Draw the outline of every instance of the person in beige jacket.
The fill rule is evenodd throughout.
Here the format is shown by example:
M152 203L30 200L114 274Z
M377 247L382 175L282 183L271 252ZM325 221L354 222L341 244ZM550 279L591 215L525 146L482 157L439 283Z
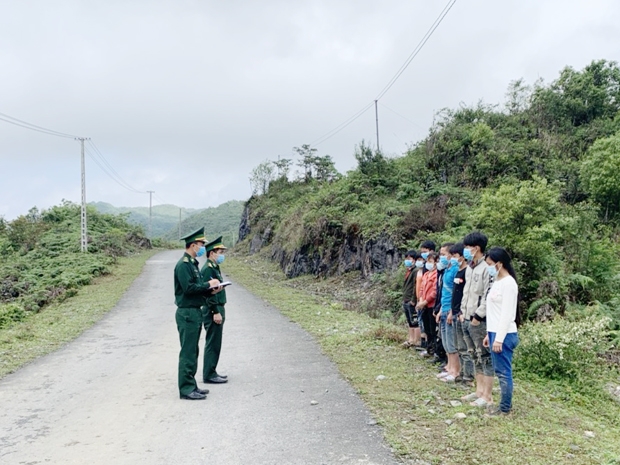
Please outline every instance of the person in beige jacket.
M463 332L468 352L471 354L475 368L476 392L463 397L462 399L471 401L471 405L479 407L485 407L492 404L492 390L494 373L489 349L482 344L487 334L486 319L486 298L491 282L488 272L484 254L489 239L482 232L473 232L464 237L464 257L469 263L467 268L461 308L463 321Z

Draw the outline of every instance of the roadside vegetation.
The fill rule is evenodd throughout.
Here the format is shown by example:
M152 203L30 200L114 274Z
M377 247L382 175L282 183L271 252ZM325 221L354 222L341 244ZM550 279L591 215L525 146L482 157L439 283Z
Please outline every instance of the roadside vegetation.
M80 253L80 206L67 202L43 211L34 208L12 221L0 220L0 376L12 371L35 357L51 351L75 337L92 324L108 310L112 308L140 271L145 260L153 254L150 242L145 238L141 228L128 224L124 216L97 213L94 208L88 208L89 253ZM80 291L88 285L88 292Z
M485 464L489 463L546 465L550 463L593 464L620 464L620 404L609 390L620 383L620 376L614 364L597 363L595 351L587 355L587 348L606 339L601 327L591 328L576 337L576 346L571 348L568 360L559 364L570 366L550 376L530 371L530 364L536 364L539 356L546 356L563 347L566 327L553 326L547 354L531 350L539 334L522 334L522 344L516 355L518 369L515 382L514 412L507 418L486 418L483 412L464 403L450 404L466 393L461 386L435 381L436 370L413 351L400 346L407 331L387 313L372 318L362 309L379 286L372 285L361 290L361 278L352 274L319 279L309 276L290 279L263 255L246 256L237 252L226 261L225 272L234 280L269 302L315 337L323 350L338 366L341 373L355 388L384 430L386 440L405 463L460 464ZM576 376L589 380L586 384L567 382L566 376ZM593 366L575 362L595 361ZM564 340L552 341L562 333ZM549 369L555 358L544 366ZM459 419L456 414L466 415Z

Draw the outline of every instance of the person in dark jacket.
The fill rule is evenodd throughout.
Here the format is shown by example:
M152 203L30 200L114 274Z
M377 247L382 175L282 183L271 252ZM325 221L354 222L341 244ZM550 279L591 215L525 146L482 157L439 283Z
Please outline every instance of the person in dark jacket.
M181 399L196 400L204 400L209 391L198 388L195 378L198 362L200 333L202 324L202 318L201 307L206 303L206 297L219 292L219 279L213 279L203 282L196 258L204 255L206 239L204 235L204 227L180 239L185 241L185 253L177 263L174 272L174 289L177 308L175 317L180 340L181 349L179 354L178 373L178 385Z
M404 263L406 269L403 287L403 311L407 320L408 332L408 339L402 345L407 348L420 346L421 338L417 312L415 308L417 303L416 292L416 276L419 268L416 268L416 261L420 256L416 250L411 250L406 253Z

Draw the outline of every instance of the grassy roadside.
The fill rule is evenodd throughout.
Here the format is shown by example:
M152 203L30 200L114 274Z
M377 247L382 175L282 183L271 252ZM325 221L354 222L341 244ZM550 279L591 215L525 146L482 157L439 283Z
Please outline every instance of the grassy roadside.
M410 463L418 459L435 464L620 464L620 404L609 399L567 395L563 387L544 382L535 382L517 379L515 385L515 410L509 418L486 418L480 410L466 404L454 407L450 404L469 391L439 382L435 378L436 370L418 357L415 352L401 348L400 343L405 337L405 329L343 308L342 304L334 300L328 288L339 284L329 280L319 282L310 276L287 281L276 266L255 256L240 258L229 255L224 269L231 278L267 301L314 336L323 350L338 366L341 373L355 388L384 429L386 440L403 460ZM465 413L466 419L454 419L455 413ZM386 378L377 381L379 374Z
M81 288L76 296L59 303L52 304L39 313L32 315L24 321L4 329L0 329L0 378L40 356L50 353L76 337L96 322L115 305L142 270L145 261L160 250L148 250L128 258L120 258L112 273L95 279L91 285Z

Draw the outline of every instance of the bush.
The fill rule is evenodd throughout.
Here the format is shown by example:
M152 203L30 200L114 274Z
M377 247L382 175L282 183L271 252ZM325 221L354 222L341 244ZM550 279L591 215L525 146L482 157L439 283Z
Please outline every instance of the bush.
M562 318L556 318L553 322L539 323L529 323L523 326L520 332L520 342L515 355L515 369L525 376L533 374L550 379L564 381L579 385L591 385L600 371L601 367L599 356L611 348L609 333L610 318L591 315L579 321L572 321Z
M15 303L11 303L7 304L0 304L0 329L5 328L16 322L24 320L27 314L25 310L19 305Z

